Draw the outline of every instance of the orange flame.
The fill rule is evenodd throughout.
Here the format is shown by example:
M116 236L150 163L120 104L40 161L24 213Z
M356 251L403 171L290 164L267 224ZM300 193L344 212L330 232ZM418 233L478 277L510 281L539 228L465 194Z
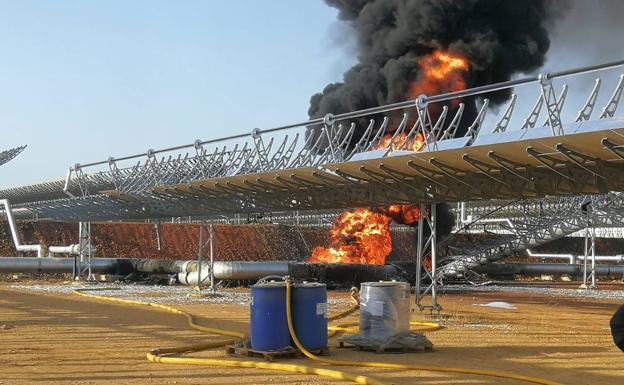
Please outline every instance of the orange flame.
M420 78L411 83L409 91L412 99L417 98L420 94L433 95L448 92L462 90L466 88L466 83L464 79L464 75L469 69L469 63L467 59L457 54L453 54L440 50L436 50L432 54L421 59L418 62L420 69ZM453 103L459 103L456 99Z
M407 225L412 226L417 225L420 217L420 208L414 205L396 204L387 207L384 214L389 217L393 220L398 223Z
M391 221L412 226L417 224L421 214L418 206L397 204L373 210L363 209L342 213L332 226L331 235L331 247L316 247L308 261L314 263L341 263L384 264L387 257L392 250L392 244L389 227ZM430 55L419 60L420 74L418 79L410 83L409 88L410 98L415 99L421 94L432 95L466 89L466 83L463 76L469 69L469 63L467 59L459 55L437 50ZM425 143L425 139L420 132L415 138L408 139L407 134L403 133L392 140L394 134L390 133L382 139L375 149L382 149L387 148L393 151L403 148L415 151L421 150ZM453 100L452 104L457 107L459 100Z
M376 149L383 149L387 148L393 151L401 149L409 151L420 151L424 145L424 138L422 134L418 133L414 139L408 139L408 135L405 133L403 133L393 140L393 134L388 134L383 137L375 148Z
M392 248L389 226L392 218L368 209L357 209L354 211L342 213L332 225L331 234L331 247L327 248L320 246L315 248L308 262L317 263L336 263L369 264L383 265Z

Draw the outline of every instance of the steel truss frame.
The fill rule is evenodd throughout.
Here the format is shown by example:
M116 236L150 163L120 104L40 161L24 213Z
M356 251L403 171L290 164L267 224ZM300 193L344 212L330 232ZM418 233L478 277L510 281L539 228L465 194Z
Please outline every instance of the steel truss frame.
M518 161L518 153L511 154L495 149L484 154L470 150L480 148L485 144L517 142L529 137L565 138L570 135L579 135L578 127L562 125L560 114L568 90L566 85L557 96L552 83L553 79L622 66L624 61L549 74L440 95L422 96L417 99L338 115L331 114L303 122L266 130L254 129L249 133L157 150L149 150L144 153L71 166L64 182L57 181L0 191L1 195L41 218L72 220L137 219L191 215L209 217L223 214L289 210L331 209L380 204L489 199L520 196L527 197L562 194L580 194L620 190L624 184L619 160L624 160L624 137L607 125L605 129L613 134L600 138L602 147L617 158L609 159L570 145L553 141L554 154L550 148L532 145L526 146L526 160ZM489 110L487 99L483 100L478 115L466 130L464 138L456 137L464 109L462 104L447 124L448 110L444 108L436 121L432 121L428 108L433 104L537 82L541 90L535 107L525 122L522 136L506 131L518 98L514 96L493 131L492 137L482 135L484 119ZM620 79L599 118L605 120L613 118L620 101L624 77ZM581 123L590 121L600 87L597 82L575 120ZM462 151L461 160L450 162L437 156L440 151L453 148ZM354 138L355 118L371 117L362 137ZM374 116L395 111L404 111L401 119L383 118L379 123ZM278 136L273 134L302 127L310 129L304 141L300 132ZM422 152L409 151L419 136L425 138ZM543 129L535 127L542 109L547 110ZM390 146L378 148L387 133L391 135Z
M484 220L497 221L500 227L513 235L497 242L474 250L468 254L454 257L452 261L439 270L440 277L447 278L461 277L472 269L484 264L492 262L519 251L526 250L585 229L586 243L584 274L584 285L588 288L595 288L595 252L594 247L595 227L618 227L624 225L624 194L614 192L605 195L562 197L550 197L546 199L511 202L500 202L500 206L482 205L473 205L474 213L480 217L471 224ZM592 264L588 275L587 266L588 259Z
M5 150L0 152L0 166L6 164L20 154L27 146L25 145Z
M209 252L209 277L210 283L209 290L210 294L215 294L217 290L216 289L214 273L215 250L214 247L215 238L214 225L203 220L201 220L199 226L199 241L198 243L199 247L198 251L197 290L201 295L202 289L202 270L205 251L206 246L208 246ZM206 230L209 238L205 239L205 234Z
M415 304L419 311L429 310L431 312L440 312L442 308L437 299L438 288L442 283L441 278L437 272L437 241L436 218L436 204L426 205L422 202L419 207L421 213L418 223L417 253L416 266L415 293ZM431 298L429 304L425 304L424 298L429 294ZM424 263L428 255L431 266L427 267ZM425 228L429 234L425 235ZM421 275L424 271L424 276Z

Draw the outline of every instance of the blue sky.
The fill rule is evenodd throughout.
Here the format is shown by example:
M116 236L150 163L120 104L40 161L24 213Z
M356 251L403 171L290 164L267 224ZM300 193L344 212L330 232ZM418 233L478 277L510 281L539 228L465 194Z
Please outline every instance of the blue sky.
M354 63L353 54L345 48L335 11L319 0L289 1L248 1L0 1L0 150L27 143L29 147L17 158L0 169L0 186L22 184L62 177L69 165L184 143L263 128L307 119L308 98L329 82L339 80L343 72Z
M354 44L343 26L336 21L336 11L320 0L140 1L0 0L0 150L24 144L29 146L18 158L0 168L0 187L31 183L63 177L69 165L143 152L150 148L160 148L251 131L254 127L268 128L306 119L309 97L330 82L340 80L343 72L355 62ZM596 7L593 2L580 2L554 30L546 70L555 70L621 59L624 54L619 42L624 34L624 24L605 7ZM588 94L595 73L571 82L570 108L564 112L571 119ZM520 96L515 119L523 121L534 101L535 89L518 91ZM607 74L598 105L603 103L612 91L619 70ZM496 117L491 115L485 123L495 123ZM509 129L520 125L513 121Z

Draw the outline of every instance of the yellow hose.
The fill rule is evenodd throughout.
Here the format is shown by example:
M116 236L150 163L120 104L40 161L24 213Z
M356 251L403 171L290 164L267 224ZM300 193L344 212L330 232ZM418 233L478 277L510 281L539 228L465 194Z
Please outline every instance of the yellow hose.
M387 385L383 382L367 377L334 370L310 367L302 365L284 364L253 361L226 360L219 358L198 358L166 357L165 355L199 351L220 347L236 342L233 340L227 340L213 343L190 345L179 347L155 349L147 354L147 359L153 362L164 363L234 367L254 368L275 370L301 374L313 374L330 378L349 381L360 384L381 385ZM287 280L286 289L286 300L288 327L292 338L296 345L304 355L315 361L338 366L356 366L380 368L415 370L477 375L509 379L530 383L545 385L562 385L560 383L540 378L525 376L499 371L448 367L398 364L376 362L333 360L317 356L308 351L300 342L295 333L292 321L291 308L291 283ZM192 329L213 334L234 337L241 339L246 338L247 334L223 329L205 327L195 323L192 315L186 312L170 306L152 303L100 296L85 293L81 290L76 290L75 294L85 297L126 305L136 305L147 306L184 316ZM338 332L335 328L353 326L354 322L327 328L333 333ZM432 328L440 326L433 323L410 323L414 325L419 325ZM335 316L331 319L341 318Z
M424 322L410 321L410 331L417 333L432 332L444 329L444 327L436 323L430 322ZM332 325L328 326L328 331L332 332L359 333L359 321L354 321L352 322L343 323L336 325Z
M315 361L337 366L355 366L379 368L416 370L435 372L455 373L477 375L501 378L509 379L531 383L545 385L562 385L562 384L552 381L535 377L524 376L500 371L461 368L417 365L411 365L376 362L357 361L335 360L317 356L308 351L300 342L295 332L292 320L291 307L291 283L288 279L286 282L286 302L288 327L292 338L298 349L307 357Z
M303 365L291 364L272 363L257 361L233 360L227 360L220 358L200 358L166 357L165 355L193 352L217 348L234 343L235 339L210 343L189 345L179 347L154 349L145 355L150 362L163 363L197 365L225 367L234 367L267 369L300 374L312 374L339 380L343 380L365 385L387 385L386 383L364 376L341 371L321 368L316 368ZM136 305L147 306L184 316L187 320L189 327L196 330L213 334L234 337L241 339L246 338L247 334L223 329L205 327L195 323L192 315L182 310L166 305L87 294L85 289L78 289L73 292L80 296L125 305Z
M353 287L352 287L350 291L352 302L353 300L354 304L351 308L347 310L330 317L327 318L328 322L343 318L351 314L359 309L360 305L359 300L359 296L357 288Z

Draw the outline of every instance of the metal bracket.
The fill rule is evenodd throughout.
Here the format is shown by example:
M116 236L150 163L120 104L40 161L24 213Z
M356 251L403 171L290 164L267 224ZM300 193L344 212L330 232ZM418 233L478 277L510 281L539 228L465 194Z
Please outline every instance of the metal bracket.
M512 114L517 100L517 95L513 93L511 99L504 113L492 132L493 134L505 132L511 119Z
M618 106L624 87L624 74L619 76L619 81L607 105L604 107L600 116L601 119L610 118L614 116Z
M552 132L553 136L563 135L564 133L560 118L561 110L558 104L558 100L553 86L551 76L548 72L539 76L540 81L542 97L546 106L548 114L548 122Z
M593 111L601 85L601 80L599 77L595 82L594 86L587 100L582 108L578 112L575 121L580 122L589 120Z

